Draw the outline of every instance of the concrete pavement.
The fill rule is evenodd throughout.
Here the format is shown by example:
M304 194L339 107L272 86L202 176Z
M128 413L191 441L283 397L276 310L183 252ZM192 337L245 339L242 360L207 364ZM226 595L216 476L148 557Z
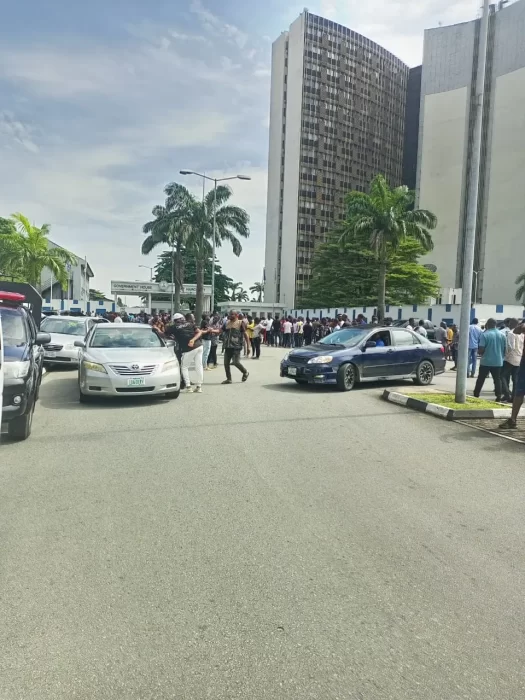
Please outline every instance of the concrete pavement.
M438 421L377 400L381 389L368 385L344 395L330 389L302 387L278 377L279 350L264 349L261 361L246 361L251 373L248 383L221 387L222 370L206 373L203 395L182 395L178 401L132 401L82 406L77 402L75 374L54 371L45 379L30 441L0 446L0 697L4 700L60 700L269 699L457 700L473 698L515 700L525 692L523 501L525 478L523 447L461 426Z

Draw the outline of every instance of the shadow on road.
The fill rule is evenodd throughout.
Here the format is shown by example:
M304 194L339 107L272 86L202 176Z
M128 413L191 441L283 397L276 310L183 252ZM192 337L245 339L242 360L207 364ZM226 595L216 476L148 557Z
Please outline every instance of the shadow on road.
M409 388L413 386L413 382L405 380L393 380L373 382L366 382L361 384L357 384L351 392L339 392L335 385L313 384L304 384L298 383L292 380L284 380L279 383L262 385L262 388L275 391L289 393L307 392L316 393L357 393L372 389L376 390L380 389L396 387L403 388Z
M162 396L128 396L121 398L95 398L88 404L80 404L78 386L77 375L67 371L64 376L56 377L51 384L43 383L41 390L39 404L44 407L53 410L80 410L85 411L96 410L133 409L139 406L157 405L161 403L170 403L170 401Z

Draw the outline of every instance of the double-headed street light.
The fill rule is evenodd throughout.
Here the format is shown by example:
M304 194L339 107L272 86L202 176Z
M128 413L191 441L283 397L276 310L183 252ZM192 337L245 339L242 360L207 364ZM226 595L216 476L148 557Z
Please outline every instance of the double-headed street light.
M212 314L215 309L215 267L216 245L216 220L217 198L217 183L237 179L247 181L251 180L251 177L243 175L239 175L222 178L213 178L198 172L186 170L181 170L180 175L195 175L209 181L214 182L214 199L213 222L212 261L212 274L211 309Z

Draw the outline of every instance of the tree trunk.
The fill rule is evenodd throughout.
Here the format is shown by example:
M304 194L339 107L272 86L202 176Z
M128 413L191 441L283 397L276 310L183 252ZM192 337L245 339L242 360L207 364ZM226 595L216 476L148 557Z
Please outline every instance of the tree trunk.
M174 286L174 297L173 301L174 311L179 312L181 305L181 294L184 281L184 263L183 258L182 243L180 239L177 239L175 248L171 250L173 256L172 263L172 282Z
M378 291L378 307L377 311L378 317L380 323L384 320L385 314L386 285L386 279L387 263L386 259L382 258L379 262Z
M196 299L195 314L196 322L200 323L202 316L204 305L204 261L198 258L197 257L196 264Z

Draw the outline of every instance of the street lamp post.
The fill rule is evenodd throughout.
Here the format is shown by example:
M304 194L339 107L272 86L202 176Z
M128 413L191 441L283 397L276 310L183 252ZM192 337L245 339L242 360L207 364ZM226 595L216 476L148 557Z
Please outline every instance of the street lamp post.
M138 267L150 270L150 282L153 281L154 275L153 277L153 273L154 267L147 266L143 265L139 265Z
M215 268L216 246L216 221L217 199L217 183L237 179L247 181L251 180L251 177L242 175L238 175L224 178L212 178L202 173L186 170L181 170L180 175L195 175L209 181L214 182L214 198L213 221L212 260L212 276L211 285L212 289L211 294L211 313L213 313L215 309Z

